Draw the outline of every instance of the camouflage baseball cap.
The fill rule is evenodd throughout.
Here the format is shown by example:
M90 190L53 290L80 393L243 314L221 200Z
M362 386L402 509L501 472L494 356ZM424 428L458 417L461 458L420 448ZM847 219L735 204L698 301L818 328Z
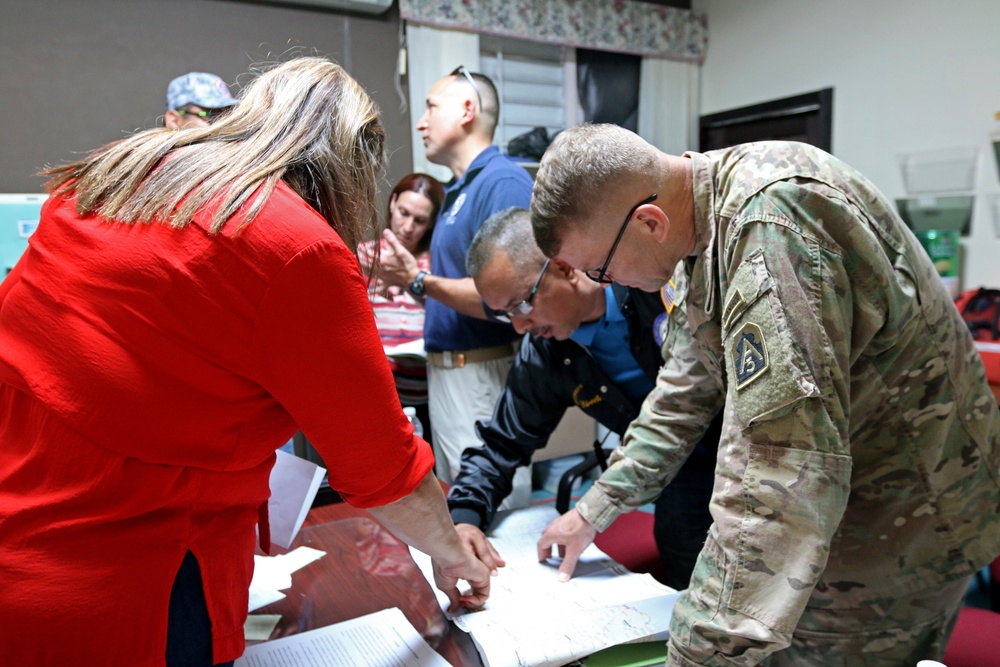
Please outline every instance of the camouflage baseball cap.
M201 72L191 72L171 80L167 90L167 110L177 109L189 104L193 104L206 109L217 109L227 107L235 104L239 101L232 96L225 82L219 77L213 74Z

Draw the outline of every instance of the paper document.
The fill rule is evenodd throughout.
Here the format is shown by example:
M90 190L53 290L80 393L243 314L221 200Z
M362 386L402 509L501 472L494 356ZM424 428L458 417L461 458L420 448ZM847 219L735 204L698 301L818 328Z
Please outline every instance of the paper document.
M394 346L384 346L384 351L387 356L398 358L409 358L426 362L426 355L423 337L409 342Z
M486 667L557 667L608 647L635 641L665 640L677 591L656 581L651 575L632 573L592 545L581 555L572 580L559 583L556 558L546 563L538 563L537 542L543 528L560 515L552 506L537 506L498 515L498 520L487 535L507 563L491 581L491 595L483 610L452 615L457 626L471 634ZM415 561L434 589L430 557L411 549ZM447 597L437 592L443 608L447 608Z
M286 597L280 591L292 587L292 573L325 555L325 552L305 546L301 546L286 554L271 557L271 556L254 555L254 570L249 592L249 610L250 612Z
M268 503L268 519L271 541L285 548L289 548L312 505L326 470L300 457L278 450L276 460L271 472L269 482L271 493Z
M267 641L282 617L278 614L252 614L248 616L244 626L244 638L248 641Z
M334 665L349 665L353 667L450 667L448 662L429 646L407 619L399 608L391 608L347 621L253 646L246 649L243 656L235 661L234 667L328 667Z

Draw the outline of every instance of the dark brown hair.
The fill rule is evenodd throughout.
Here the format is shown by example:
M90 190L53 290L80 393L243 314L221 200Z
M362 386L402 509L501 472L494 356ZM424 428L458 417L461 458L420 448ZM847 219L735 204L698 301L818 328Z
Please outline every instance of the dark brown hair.
M420 240L414 254L420 254L428 250L433 232L444 197L443 187L437 179L425 173L412 173L403 177L396 185L390 193L386 223L387 227L391 222L391 201L401 193L411 191L426 197L433 204L429 222L426 231Z

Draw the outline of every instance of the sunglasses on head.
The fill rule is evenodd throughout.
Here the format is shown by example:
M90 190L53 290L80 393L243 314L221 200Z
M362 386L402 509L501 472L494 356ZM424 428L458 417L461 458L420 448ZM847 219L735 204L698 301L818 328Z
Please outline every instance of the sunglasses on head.
M464 76L473 88L476 94L480 109L482 108L482 99L480 90L474 78L464 65L460 65L449 74L452 76Z

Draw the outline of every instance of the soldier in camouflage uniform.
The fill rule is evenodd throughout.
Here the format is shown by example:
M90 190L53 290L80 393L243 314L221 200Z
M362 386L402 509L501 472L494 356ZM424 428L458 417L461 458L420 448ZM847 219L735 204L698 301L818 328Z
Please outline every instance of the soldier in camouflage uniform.
M538 246L592 276L650 290L664 284L677 266L688 278L686 308L694 345L690 355L665 347L690 373L680 384L661 376L608 471L576 507L597 530L649 499L672 478L686 454L684 433L724 409L724 423L711 508L714 522L689 587L674 609L667 665L914 665L919 658L941 658L971 576L1000 552L1000 416L970 335L925 253L882 194L857 171L817 148L795 143L764 142L701 154L665 155L621 127L585 126L561 133L543 158L534 189L531 217Z

